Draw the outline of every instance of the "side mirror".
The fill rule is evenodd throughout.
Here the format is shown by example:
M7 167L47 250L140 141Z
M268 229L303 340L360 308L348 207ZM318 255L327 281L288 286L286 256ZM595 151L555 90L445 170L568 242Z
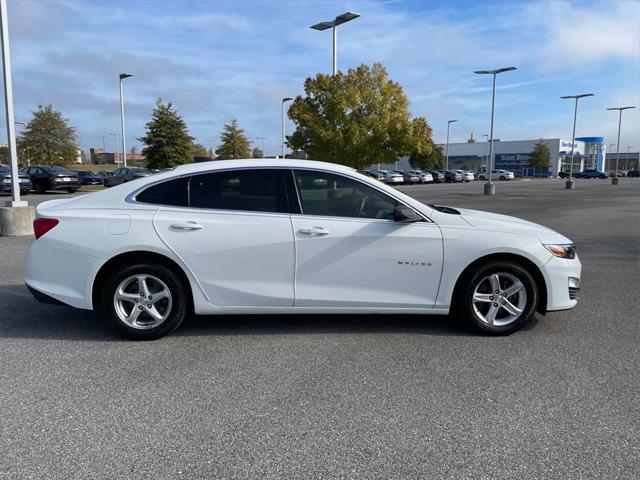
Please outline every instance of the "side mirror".
M398 222L409 223L417 222L423 220L414 210L404 205L397 205L394 210L394 221Z

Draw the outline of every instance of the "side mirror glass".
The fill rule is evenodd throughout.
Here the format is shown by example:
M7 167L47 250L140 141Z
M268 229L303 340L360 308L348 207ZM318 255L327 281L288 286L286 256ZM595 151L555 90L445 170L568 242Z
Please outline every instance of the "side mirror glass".
M407 223L411 223L415 222L422 221L422 218L412 209L404 205L397 205L394 210L394 221L399 222Z

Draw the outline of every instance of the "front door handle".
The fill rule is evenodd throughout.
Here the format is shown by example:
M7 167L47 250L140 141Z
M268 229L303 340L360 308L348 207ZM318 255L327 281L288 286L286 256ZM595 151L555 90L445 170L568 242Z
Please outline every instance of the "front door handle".
M301 234L302 234L314 236L322 236L330 234L330 231L322 227L316 226L309 228L302 228L297 231Z
M171 224L170 227L171 228L176 230L191 231L199 230L203 229L203 226L195 222L191 221L186 221L188 222Z

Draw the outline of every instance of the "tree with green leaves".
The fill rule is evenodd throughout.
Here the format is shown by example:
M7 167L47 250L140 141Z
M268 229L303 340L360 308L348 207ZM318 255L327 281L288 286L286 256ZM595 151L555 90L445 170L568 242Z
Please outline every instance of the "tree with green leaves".
M442 147L431 144L431 150L426 154L410 154L409 161L412 167L416 169L427 170L442 170L445 166L445 157L442 150Z
M201 144L194 141L193 143L192 141L191 152L192 158L199 157L209 157L209 153L205 146Z
M549 147L548 147L541 138L535 145L533 151L529 155L528 163L528 167L535 168L551 168L550 157L550 151Z
M218 160L231 159L242 159L251 158L252 153L249 141L245 135L244 130L239 128L237 120L233 119L231 123L224 125L222 134L220 135L221 143L215 152Z
M252 150L252 158L256 159L259 158L263 158L263 151L259 148L257 147Z
M295 150L304 150L310 158L351 166L360 169L376 163L386 164L395 163L400 156L415 154L427 154L430 147L431 130L424 118L411 119L408 100L399 84L389 79L386 69L377 62L372 66L362 65L345 73L339 72L335 75L319 74L314 78L307 78L304 85L306 96L296 98L288 112L289 116L296 125L296 130L288 139L289 145Z
M25 126L17 141L18 151L28 151L33 163L37 162L49 165L62 165L73 163L77 157L76 137L74 128L70 127L67 119L51 105L44 106L40 105L36 111L32 112L33 117Z
M174 108L171 102L164 103L159 98L152 113L152 118L146 125L146 135L138 139L145 145L142 152L145 157L149 168L156 169L169 168L192 161L192 138L189 133L185 122Z

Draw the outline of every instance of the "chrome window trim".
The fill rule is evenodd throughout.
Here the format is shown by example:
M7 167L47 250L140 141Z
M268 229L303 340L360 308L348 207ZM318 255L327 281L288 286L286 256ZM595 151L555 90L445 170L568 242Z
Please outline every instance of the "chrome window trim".
M395 196L391 193L379 188L375 185L364 182L360 179L340 172L328 171L322 168L315 168L306 166L297 168L289 166L263 166L257 165L246 167L233 167L208 170L197 172L186 173L155 181L144 185L129 193L123 200L127 203L141 205L152 205L173 208L177 208L197 210L225 212L243 212L265 214L288 215L292 215L291 213L284 214L280 212L266 212L237 210L215 209L206 209L194 207L182 207L171 205L141 202L136 200L136 196L144 190L160 183L186 177L220 172L240 170L252 170L256 169L263 170L289 170L297 193L300 211L303 212L300 196L295 179L295 175L294 170L315 171L336 175L358 182L396 200L400 204L411 209L426 222L431 223L435 223L424 214ZM360 217L346 217L334 216L325 218L345 218L356 219ZM188 191L188 201L191 199ZM293 215L304 215L303 213ZM354 173L359 173L354 169ZM361 174L365 178L370 178ZM394 220L384 220L392 222Z

